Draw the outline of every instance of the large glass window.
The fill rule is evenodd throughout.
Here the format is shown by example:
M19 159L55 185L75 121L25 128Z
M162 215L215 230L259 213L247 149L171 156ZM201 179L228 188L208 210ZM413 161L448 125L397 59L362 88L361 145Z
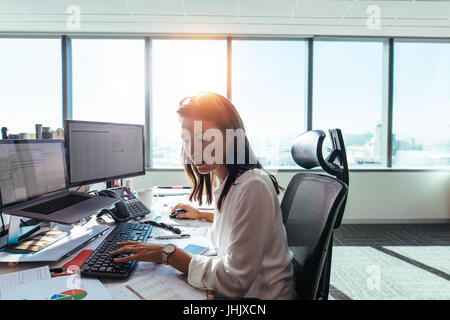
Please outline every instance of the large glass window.
M394 51L394 88L392 153L393 167L450 167L450 43L431 43L425 42L421 43L395 42Z
M227 48L225 40L170 40L161 39L152 41L152 115L151 119L152 125L152 142L151 147L152 167L159 168L181 167L181 126L176 112L180 101L187 96L195 95L201 92L210 91L226 96L226 86Z
M8 127L8 132L12 134L25 133L35 133L35 124L39 123L54 130L62 127L62 110L61 39L17 39L1 38L0 44L0 127Z
M73 119L81 120L141 124L145 123L145 72L144 68L145 41L141 39L72 39L73 97Z
M295 137L304 131L305 81L305 41L271 41L249 40L234 40L232 44L232 101L240 114L246 128L250 143L260 162L268 168L289 167L299 167L292 162L290 150Z
M381 42L320 41L319 41L314 41L313 102L313 129L319 129L328 134L328 129L335 128L342 129L349 165L353 167L361 167L376 166L381 164L382 125L381 121L382 111L382 94L383 46ZM330 140L328 138L324 144L324 150L329 148Z
M302 40L243 40L234 39L232 43L231 70L231 98L242 118L252 147L262 164L269 168L298 168L291 159L290 148L296 136L305 131L305 118L306 42ZM383 145L382 100L383 46L382 41L360 40L335 40L314 40L313 95L313 129L339 128L343 131L350 167L381 167ZM450 42L398 40L394 44L394 60L392 164L394 168L450 168ZM212 91L227 96L227 40L152 39L151 84L151 166L155 168L180 168L181 134L179 119L176 112L181 99L205 91ZM72 39L73 101L73 120L83 120L145 124L145 39ZM34 133L36 123L56 129L62 126L61 39L0 38L0 126L9 128L9 134ZM324 145L324 153L331 146L328 138Z

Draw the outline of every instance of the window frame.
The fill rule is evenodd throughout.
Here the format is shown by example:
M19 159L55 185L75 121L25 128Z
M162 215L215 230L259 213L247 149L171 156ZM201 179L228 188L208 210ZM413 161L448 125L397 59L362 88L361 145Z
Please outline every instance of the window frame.
M304 61L305 69L305 86L304 91L305 95L304 102L304 127L306 131L312 130L312 81L313 51L313 39L306 37L288 37L290 38L282 37L228 37L229 45L228 55L229 68L227 76L229 79L229 92L228 99L232 100L232 44L233 41L287 41L304 42L305 46L305 63ZM270 171L273 170L284 172L295 171L299 170L291 167L290 167L279 167L275 168L265 168ZM300 170L304 170L303 168L299 168Z
M144 131L144 143L147 143L146 139L147 139L146 131L147 125L146 118L147 120L147 106L146 108L147 100L147 55L147 37L143 36L100 36L78 35L72 36L62 35L61 37L63 54L67 56L66 60L63 59L63 94L65 89L68 101L64 100L64 94L63 97L63 116L67 112L67 117L62 120L73 120L72 105L72 92L73 88L72 75L72 40L140 40L144 40L144 104L145 108L144 115L145 120L144 123L145 126ZM147 166L147 157L144 165ZM64 81L68 82L66 87ZM67 74L67 76L64 75L64 70ZM145 149L145 153L147 154L147 149ZM67 49L67 53L63 52ZM66 108L64 108L66 104Z
M392 104L393 98L392 91L393 85L392 81L393 77L393 38L373 37L368 38L362 37L335 37L323 36L314 38L314 43L322 41L331 42L376 42L382 44L382 49L383 53L382 60L382 79L381 116L382 133L381 154L381 165L377 167L349 167L349 171L359 171L386 170L391 171L392 165L391 161L392 157ZM312 126L314 111L313 101L314 96L313 79L313 61L311 61L311 70L307 70L311 73L311 90L307 93L310 94L311 106L308 111L311 124L308 130L312 130ZM310 55L314 56L313 48Z
M63 35L53 34L47 34L43 35L35 34L24 34L20 33L16 34L7 34L3 35L0 31L0 40L3 39L61 39L61 61L62 66L61 71L61 85L62 93L61 91L62 105L62 126L64 125L65 115L65 110L67 110L64 105L65 97L66 94L64 81L63 80L65 69L64 71L65 65L65 59L64 55L65 53L63 47L64 43L62 39L63 39Z
M231 63L230 65L231 57L229 54L231 54L230 48L231 44L229 38L231 37L221 36L206 36L184 35L176 35L172 36L164 35L151 36L145 37L146 41L146 52L145 56L146 62L146 80L148 76L148 87L146 87L146 97L149 96L148 101L148 108L146 103L146 119L145 125L146 141L146 171L160 171L164 172L173 171L185 171L180 164L180 168L155 168L153 165L153 159L151 154L153 139L153 111L154 109L152 95L152 56L152 51L153 49L152 40L227 40L227 77L226 82L227 98L230 99L231 95Z
M429 43L431 44L436 43L443 43L450 44L450 38L414 38L402 37L398 38L394 37L389 39L392 44L390 49L391 51L389 57L392 60L390 68L391 68L390 81L390 96L391 104L389 109L390 115L390 122L389 141L389 157L388 161L391 171L396 171L429 172L450 172L450 168L424 168L420 167L414 168L402 168L401 166L395 167L392 166L393 158L392 153L393 143L392 145L394 129L393 131L394 122L393 124L394 111L394 90L393 92L394 84L394 64L395 56L394 52L395 48L395 43L420 43L418 44Z
M326 36L298 36L248 35L232 36L219 34L215 35L206 35L194 34L190 35L178 34L169 35L153 34L97 34L93 35L83 34L67 34L55 33L29 34L21 33L13 34L9 33L5 34L0 33L0 39L7 38L60 39L62 54L61 58L62 68L61 80L62 84L62 110L63 120L72 120L72 54L71 39L145 39L145 71L145 128L146 172L181 172L184 168L153 168L151 152L152 134L152 118L153 109L151 92L152 86L151 72L152 68L152 39L218 40L227 40L227 98L232 99L231 83L232 79L231 70L232 40L249 40L262 41L266 40L287 41L306 41L307 53L306 83L305 126L306 130L311 130L312 126L313 105L312 101L313 87L313 58L314 42L322 40L331 41L360 41L364 42L373 41L383 42L382 122L383 127L382 150L382 165L378 168L350 168L349 171L358 172L449 172L450 169L438 168L392 168L393 93L394 42L439 43L450 43L450 39L443 37L414 37ZM305 170L301 168L280 168L273 169L282 172L296 172ZM319 172L323 169L312 169Z

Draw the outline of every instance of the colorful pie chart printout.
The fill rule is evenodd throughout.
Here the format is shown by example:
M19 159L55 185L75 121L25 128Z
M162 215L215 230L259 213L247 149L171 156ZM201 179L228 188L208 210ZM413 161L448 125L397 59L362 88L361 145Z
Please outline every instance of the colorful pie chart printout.
M0 299L3 300L108 300L112 299L112 296L102 283L97 279L89 279L81 278L76 275L71 275L49 278L51 279L33 281L22 285L19 285L5 289L0 289Z
M85 290L77 289L73 289L71 290L67 290L60 293L55 294L50 297L50 300L80 300L84 299L87 295L88 294Z

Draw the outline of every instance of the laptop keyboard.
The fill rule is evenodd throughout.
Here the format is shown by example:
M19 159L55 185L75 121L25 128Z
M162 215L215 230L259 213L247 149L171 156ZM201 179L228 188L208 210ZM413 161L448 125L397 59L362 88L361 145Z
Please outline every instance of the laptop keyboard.
M54 199L32 206L21 209L20 211L32 212L47 215L74 205L86 200L90 199L92 197L76 194L69 194L59 198Z

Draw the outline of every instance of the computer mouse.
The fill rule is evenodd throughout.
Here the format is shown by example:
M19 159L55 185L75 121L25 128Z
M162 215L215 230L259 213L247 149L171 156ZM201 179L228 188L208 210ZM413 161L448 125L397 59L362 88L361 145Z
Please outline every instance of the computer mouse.
M184 213L187 211L183 209L177 209L168 217L172 218L176 218L178 214Z

